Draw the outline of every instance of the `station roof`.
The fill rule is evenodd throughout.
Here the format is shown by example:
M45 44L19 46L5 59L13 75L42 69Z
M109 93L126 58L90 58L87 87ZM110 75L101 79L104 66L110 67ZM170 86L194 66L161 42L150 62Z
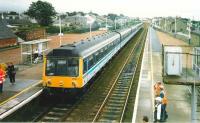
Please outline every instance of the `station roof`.
M24 45L29 45L42 43L50 41L52 39L39 39L30 41L24 42L20 43Z

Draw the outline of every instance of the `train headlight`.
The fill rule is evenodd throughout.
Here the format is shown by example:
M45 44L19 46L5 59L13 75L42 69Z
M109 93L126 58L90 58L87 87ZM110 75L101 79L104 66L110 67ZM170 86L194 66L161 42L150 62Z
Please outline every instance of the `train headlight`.
M59 86L63 86L64 84L63 80L62 82L61 80L59 83Z
M51 85L51 81L49 79L47 82L48 85Z
M77 86L77 85L76 81L72 81L72 85L75 89Z

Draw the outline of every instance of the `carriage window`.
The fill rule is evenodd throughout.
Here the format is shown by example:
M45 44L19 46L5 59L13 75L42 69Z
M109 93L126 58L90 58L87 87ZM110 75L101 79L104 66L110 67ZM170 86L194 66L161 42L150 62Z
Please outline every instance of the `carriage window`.
M92 55L88 58L88 69L90 69L94 64L94 59Z
M83 64L84 62L84 68L83 66L84 70L83 68L84 73L86 73L88 69L87 59L84 59Z

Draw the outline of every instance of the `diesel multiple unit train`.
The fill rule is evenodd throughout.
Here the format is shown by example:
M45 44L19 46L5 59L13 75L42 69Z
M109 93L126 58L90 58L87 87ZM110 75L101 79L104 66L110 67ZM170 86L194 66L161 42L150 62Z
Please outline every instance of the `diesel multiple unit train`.
M44 60L43 77L43 85L46 90L67 90L77 88L83 88L96 73L101 70L101 69L129 40L142 28L143 24L141 23L126 29L106 33L96 36L95 36L90 39L83 40L76 43L61 46L61 47L54 49L47 54Z

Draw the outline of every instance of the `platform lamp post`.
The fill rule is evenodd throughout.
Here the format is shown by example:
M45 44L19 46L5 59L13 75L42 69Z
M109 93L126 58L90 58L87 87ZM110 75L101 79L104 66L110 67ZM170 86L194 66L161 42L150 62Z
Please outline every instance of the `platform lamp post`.
M89 24L90 28L89 26L90 30L90 39L92 37L91 30L92 32L91 27L92 29L92 25L94 22L96 20L89 15L85 15L85 16L87 20L87 24Z
M167 33L166 28L167 25L166 24L166 17L165 19L165 30Z
M198 30L200 33L200 19L198 19ZM200 45L200 34L199 36L199 47Z
M200 31L200 18L198 21L198 31Z
M108 28L107 22L108 24L107 20L108 21L106 16L106 29L107 31L108 29Z
M176 36L177 28L177 20L175 15L175 27L174 27L175 29L174 32Z
M114 21L115 23L115 31L116 29L116 17Z
M62 31L62 27L61 16L59 14L59 26L60 30L59 34L60 42L60 47L62 44L62 38L63 34Z
M189 42L188 41L189 45L191 42L191 28L192 24L190 19L189 22L187 24L188 36L189 40L188 38Z

